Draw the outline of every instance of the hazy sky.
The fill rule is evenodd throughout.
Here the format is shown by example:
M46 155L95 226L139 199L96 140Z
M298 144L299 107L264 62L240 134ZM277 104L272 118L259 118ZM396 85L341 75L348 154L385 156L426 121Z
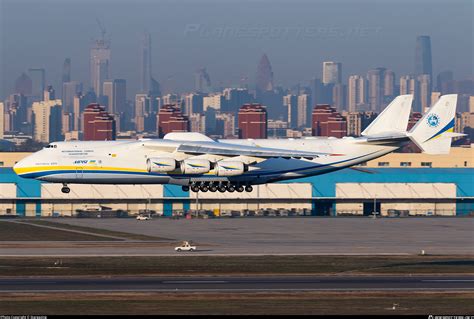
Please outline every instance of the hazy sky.
M83 82L89 87L89 51L93 39L101 36L97 18L105 25L112 50L111 77L127 79L129 100L139 87L139 59L141 34L145 30L151 33L153 74L163 88L182 91L193 89L193 72L200 67L206 67L214 85L238 85L241 78L247 77L249 85L254 86L256 66L262 54L266 52L272 65L276 84L286 86L305 83L314 76L321 77L322 61L332 60L342 62L344 80L351 74L366 74L368 69L381 66L393 69L397 76L413 72L416 35L431 35L434 74L446 69L454 70L456 79L472 77L473 63L473 4L472 0L446 1L409 1L405 0L369 1L234 1L201 1L87 0L0 0L1 72L2 97L10 93L16 78L30 67L45 67L47 81L59 91L62 67L65 57L72 59L72 78Z

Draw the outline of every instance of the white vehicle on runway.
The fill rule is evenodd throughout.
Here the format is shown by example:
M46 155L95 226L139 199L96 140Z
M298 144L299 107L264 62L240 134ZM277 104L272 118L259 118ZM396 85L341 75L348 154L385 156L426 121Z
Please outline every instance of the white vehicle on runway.
M175 251L179 252L184 251L188 251L192 252L196 250L196 246L191 246L189 242L188 241L184 241L182 245L177 247L175 247Z
M152 218L149 216L138 215L136 218L138 220L149 220Z

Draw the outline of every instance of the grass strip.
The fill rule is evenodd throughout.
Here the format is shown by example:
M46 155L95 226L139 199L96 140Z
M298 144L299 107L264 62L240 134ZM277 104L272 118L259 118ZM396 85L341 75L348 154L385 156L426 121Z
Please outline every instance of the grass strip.
M228 274L320 274L333 273L342 274L435 274L472 273L474 268L474 256L468 256L201 256L184 255L180 256L118 257L69 257L65 258L49 257L0 257L0 276L52 275L153 275ZM59 258L61 262L61 267L49 268L58 263Z

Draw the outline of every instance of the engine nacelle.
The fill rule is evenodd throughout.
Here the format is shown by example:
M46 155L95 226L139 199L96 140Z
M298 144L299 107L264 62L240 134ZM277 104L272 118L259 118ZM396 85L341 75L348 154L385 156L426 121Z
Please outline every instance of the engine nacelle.
M215 168L215 172L217 176L233 176L240 175L247 171L248 169L247 164L246 166L243 162L235 161L221 161L216 164Z
M204 174L209 172L211 168L211 164L209 160L201 159L186 159L181 162L181 172L184 174Z
M147 172L164 173L174 171L178 166L178 165L177 161L173 158L166 157L162 158L148 158L147 161Z

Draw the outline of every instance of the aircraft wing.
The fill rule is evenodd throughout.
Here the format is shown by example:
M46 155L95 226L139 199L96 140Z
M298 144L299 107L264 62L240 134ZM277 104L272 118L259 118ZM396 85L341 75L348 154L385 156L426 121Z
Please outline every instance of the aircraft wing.
M179 146L176 151L195 155L208 154L233 157L234 156L246 156L262 158L282 157L283 158L299 158L312 159L317 157L330 155L329 153L311 152L263 147L242 145L217 142L197 142L195 143L184 143Z

